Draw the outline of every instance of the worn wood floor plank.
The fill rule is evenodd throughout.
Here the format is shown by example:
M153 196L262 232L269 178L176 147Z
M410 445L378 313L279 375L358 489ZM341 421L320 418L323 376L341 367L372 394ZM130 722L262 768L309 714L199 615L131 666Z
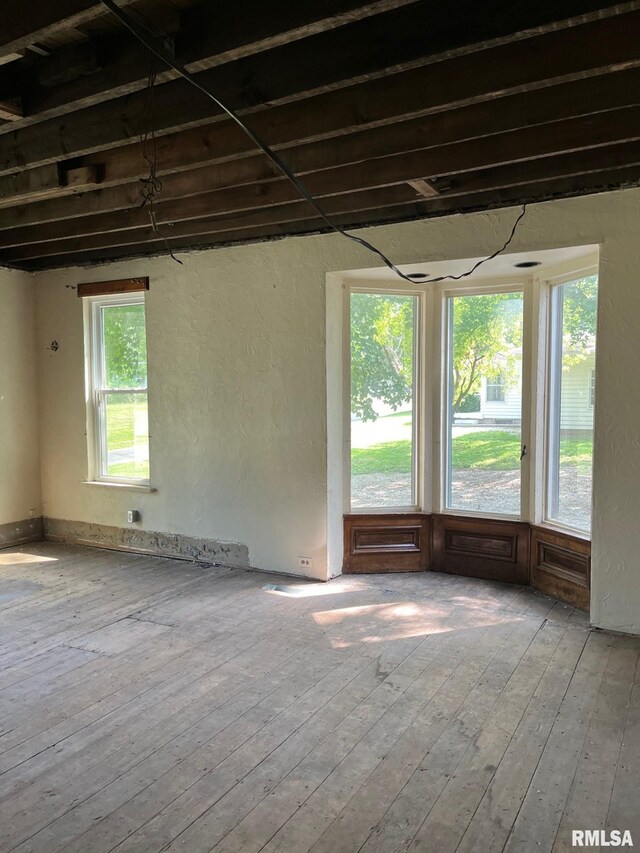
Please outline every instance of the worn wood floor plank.
M433 574L351 576L323 585L273 575L51 543L0 551L0 853L306 853L454 853L566 851L572 828L629 829L640 838L636 791L640 768L640 640L589 631L585 614L532 590L467 578ZM264 589L268 583L282 584L283 592Z

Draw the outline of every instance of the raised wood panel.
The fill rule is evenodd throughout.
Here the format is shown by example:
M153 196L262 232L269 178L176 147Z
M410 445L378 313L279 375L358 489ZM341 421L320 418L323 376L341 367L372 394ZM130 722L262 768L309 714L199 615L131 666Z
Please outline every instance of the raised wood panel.
M590 582L591 545L589 541L545 528L533 526L531 545L531 584L545 593L585 609L589 609Z
M400 572L423 571L429 568L430 552L431 518L427 514L415 513L413 514L390 514L348 515L344 517L344 557L343 572L348 573Z
M529 527L528 523L439 515L433 516L432 569L436 571L523 584L529 583Z
M591 545L588 540L522 522L456 516L415 514L386 514L348 515L344 517L344 573L401 572L431 570L493 580L532 585L546 594L587 610L589 606Z

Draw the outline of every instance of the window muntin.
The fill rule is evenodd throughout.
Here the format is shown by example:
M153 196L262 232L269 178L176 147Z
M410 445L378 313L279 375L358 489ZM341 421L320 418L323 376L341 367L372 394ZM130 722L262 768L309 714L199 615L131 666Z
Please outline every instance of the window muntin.
M545 516L548 521L589 533L591 525L592 480L593 418L595 395L595 362L598 276L592 275L552 286L550 294L549 382L549 402L547 440L547 495Z
M487 402L505 402L505 386L504 377L499 373L494 374L496 375L487 378L485 386L486 390L486 398Z
M149 456L146 335L144 295L126 294L121 296L99 297L89 301L90 356L88 400L91 438L90 461L94 480L149 484Z
M445 402L445 509L501 515L519 516L521 512L522 374L523 339L523 291L501 291L467 294L463 292L448 297L446 302L447 324L447 368ZM496 391L492 400L487 391L492 386ZM480 398L479 412L475 401Z
M352 291L350 297L350 387L351 509L376 508L403 508L416 506L416 405L417 297L399 294Z

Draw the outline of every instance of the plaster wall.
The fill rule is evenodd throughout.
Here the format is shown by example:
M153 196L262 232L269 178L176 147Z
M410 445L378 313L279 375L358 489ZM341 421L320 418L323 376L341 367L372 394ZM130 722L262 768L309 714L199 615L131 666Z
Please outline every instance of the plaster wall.
M44 515L55 518L126 527L126 508L140 508L144 529L221 540L248 546L250 565L267 570L296 571L298 555L313 559L312 577L327 577L327 447L325 367L325 285L327 272L372 266L372 256L335 234L182 255L183 267L168 258L142 259L96 267L41 273L36 277L41 408ZM640 189L531 205L510 248L512 252L601 243L598 387L595 423L592 620L596 625L640 633L640 383L637 376L640 289L638 285ZM81 483L87 474L82 313L81 301L67 284L149 274L151 282L147 305L152 483L158 492L146 494ZM518 210L505 210L366 229L361 232L399 263L428 262L489 254L505 241ZM61 343L55 356L45 348L54 337Z
M37 379L35 358L34 284L30 275L0 268L0 529L0 544L28 534L28 530L18 529L15 523L40 516L41 493L40 488L40 464L38 440Z

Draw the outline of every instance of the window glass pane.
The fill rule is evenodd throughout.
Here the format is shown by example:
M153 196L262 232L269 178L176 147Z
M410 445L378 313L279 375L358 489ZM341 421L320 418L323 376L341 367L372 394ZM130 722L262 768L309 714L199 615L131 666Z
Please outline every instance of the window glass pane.
M104 379L106 388L145 388L147 383L147 361L144 304L106 306L102 308L102 318L104 357Z
M147 407L147 393L118 394L106 392L104 396L106 435L106 456L103 474L110 477L116 477L149 480L149 449Z
M411 296L351 293L351 508L409 506L415 505L414 480L414 448L413 433L414 415L413 394L415 351L414 333L416 298Z
M447 500L447 508L492 513L520 515L520 502L523 297L521 292L454 296L449 299L449 338Z
M597 276L591 276L553 288L551 303L551 328L549 450L548 519L589 532L591 515L592 491L593 408L595 400L595 363L597 295Z

